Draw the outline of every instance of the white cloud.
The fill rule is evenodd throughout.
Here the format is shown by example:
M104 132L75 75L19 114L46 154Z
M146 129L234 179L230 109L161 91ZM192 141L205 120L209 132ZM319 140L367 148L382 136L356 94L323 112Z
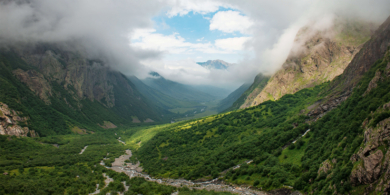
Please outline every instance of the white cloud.
M199 41L203 41L204 37L201 38L196 40L196 41L201 42Z
M191 47L191 43L186 42L185 39L180 36L176 33L175 33L171 35L165 35L157 33L152 33L155 31L149 30L144 30L140 29L142 30L136 30L134 34L134 37L132 37L133 41L132 40L131 46L147 50L155 50L165 52L174 53L176 54L186 52Z
M244 34L249 32L250 28L252 27L254 23L249 17L241 15L239 11L234 11L228 10L230 11L221 11L216 13L210 21L210 30L219 30L223 32L229 33L240 32Z
M298 0L294 1L288 0L271 1L263 0L148 0L141 1L127 0L118 1L114 0L31 0L5 1L0 0L0 44L6 42L67 42L72 41L82 44L93 55L98 57L102 56L111 60L114 67L126 74L137 74L148 72L140 62L160 60L163 66L158 66L168 79L181 78L182 82L203 83L238 83L245 80L250 80L260 71L273 71L280 67L289 51L297 29L308 20L315 20L332 13L343 16L381 23L389 16L390 0ZM245 37L218 40L214 42L198 42L192 43L177 34L163 35L150 28L157 28L152 19L163 13L169 17L182 16L191 12L202 14L217 12L221 7L234 9L239 11L220 11L211 19L209 29L229 33L239 33L250 34L250 41L244 41ZM204 72L189 61L181 61L176 64L171 62L164 65L163 61L169 54L176 53L181 59L190 56L195 59L200 55L204 60L213 59L217 56L225 56L228 60L232 53L238 53L237 48L244 49L249 47L254 55L241 62L236 67L223 72L214 71ZM169 28L163 21L158 29L165 29ZM330 21L324 20L318 28L326 26ZM128 39L129 32L133 35L129 48ZM147 29L143 31L135 30L140 28Z
M225 2L208 0L184 0L186 1L180 0L169 0L169 4L173 6L172 7L167 13L167 17L172 17L178 15L182 16L187 14L190 12L199 13L203 15L204 14L218 11L220 7L231 8L233 8L233 6Z
M245 45L244 44L250 40L251 40L251 37L236 37L232 38L220 39L215 40L215 45L219 48L223 49L224 50L232 51L237 50L243 50L245 49Z
M256 68L255 67L245 66L246 68L241 67L236 65L229 66L227 71L218 69L207 69L199 65L192 59L186 59L182 60L177 60L173 61L169 60L146 60L141 62L151 70L158 72L159 74L168 79L178 82L186 84L195 85L210 85L210 84L228 89L234 90L247 80L248 75L255 75L256 73L252 71ZM149 75L144 75L145 78Z
M89 56L93 58L98 57L108 61L114 68L121 71L125 74L131 74L136 72L143 67L139 64L140 59L160 57L161 53L138 50L134 50L128 46L128 39L126 35L134 29L151 27L153 23L151 19L166 6L165 2L152 0L136 1L96 0L97 1L85 0L36 0L0 1L0 45L4 44L27 43L65 43L72 46L76 45L76 48L85 48Z
M300 25L295 25L285 30L276 43L271 47L264 50L259 58L261 58L262 65L259 71L269 72L273 72L277 71L284 62L288 56L290 52L294 42L294 39L297 33L300 28Z
M170 54L191 54L195 52L208 53L220 53L218 54L234 53L244 49L244 43L250 39L249 37L241 37L222 39L215 40L215 45L210 42L204 43L192 43L187 41L177 33L169 35L165 35L157 33L156 34L154 29L138 29L133 32L131 36L131 46L137 48L148 50L154 50L162 52L166 52ZM203 37L197 40L199 42L205 38Z

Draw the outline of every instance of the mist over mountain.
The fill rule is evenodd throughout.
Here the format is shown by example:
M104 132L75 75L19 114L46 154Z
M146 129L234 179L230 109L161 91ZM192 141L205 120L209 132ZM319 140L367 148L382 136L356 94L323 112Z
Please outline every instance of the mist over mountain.
M203 102L207 102L218 99L217 98L217 97L199 90L194 87L176 82L169 80L166 79L160 75L156 72L151 72L150 75L152 76L141 81L150 87L176 99L187 101Z

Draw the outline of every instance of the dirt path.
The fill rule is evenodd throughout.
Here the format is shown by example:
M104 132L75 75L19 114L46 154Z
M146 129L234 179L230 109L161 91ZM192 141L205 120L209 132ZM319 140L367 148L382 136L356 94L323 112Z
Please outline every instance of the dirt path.
M88 146L88 145L84 147L79 154L83 154L86 149Z
M117 140L123 144L126 145L126 143L124 141L120 140L121 138L120 136Z
M104 173L103 172L103 176L107 179L105 179L105 185L103 189L107 187L109 184L109 183L113 181L113 179L108 176ZM96 184L96 191L94 192L89 194L89 195L93 195L98 194L100 193L99 184Z

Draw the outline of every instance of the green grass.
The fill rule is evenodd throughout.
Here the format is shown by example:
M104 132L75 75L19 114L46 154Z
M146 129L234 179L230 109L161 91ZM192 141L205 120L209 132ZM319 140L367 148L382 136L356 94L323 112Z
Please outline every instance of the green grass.
M123 130L121 131L124 132L136 132L127 137L126 133L122 134L124 138L121 139L125 140L127 146L129 146L134 149L138 149L141 145L145 143L155 136L157 133L168 130L166 129L172 125L170 124L167 124L163 125L159 125L148 127L141 127Z
M289 163L301 166L302 165L301 158L304 156L305 152L304 152L306 149L308 144L307 143L309 142L310 138L307 138L308 133L307 135L306 133L305 137L301 138L305 143L299 150L297 148L293 149L289 149L288 147L283 150L281 155L278 158L280 163ZM286 156L287 158L284 157Z
M188 111L190 111L194 109L194 107L187 108L185 107L180 107L182 108L177 108L169 109L169 111L175 113L179 114L180 113L184 113Z
M183 120L188 120L200 118L205 117L212 115L218 114L219 113L215 110L207 110L205 111L200 113L196 113L195 115L191 117L181 118L177 119L178 121Z

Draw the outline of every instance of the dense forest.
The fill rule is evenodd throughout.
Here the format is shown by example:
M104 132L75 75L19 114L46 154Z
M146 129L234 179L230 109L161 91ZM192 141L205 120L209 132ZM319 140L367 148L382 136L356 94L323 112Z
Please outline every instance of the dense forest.
M131 178L127 175L123 173L118 173L99 164L102 160L106 165L110 166L118 156L122 155L128 147L117 141L117 137L112 130L89 135L70 135L50 136L42 138L18 138L14 136L4 136L0 135L0 150L1 154L0 159L0 194L88 194L96 191L96 184L99 184L100 194L123 192L127 195L134 195L139 194L152 195L156 194L163 195L168 195L176 191L180 191L180 194L188 195L195 194L231 194L220 192L191 190L187 188L178 188L151 182L139 177ZM114 180L105 187L105 179L104 173ZM85 146L89 146L81 155L80 152ZM125 193L125 185L129 187Z

